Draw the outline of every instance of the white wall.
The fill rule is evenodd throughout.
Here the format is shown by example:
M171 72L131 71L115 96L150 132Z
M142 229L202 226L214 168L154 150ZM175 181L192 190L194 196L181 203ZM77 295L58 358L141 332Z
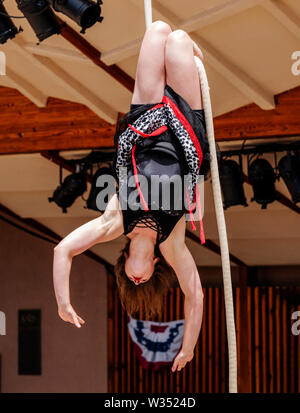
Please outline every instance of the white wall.
M6 314L6 336L0 336L0 352L2 356L2 392L107 392L107 335L106 328L107 324L106 285L107 275L103 266L82 255L74 259L71 277L71 298L72 304L79 315L86 320L86 325L80 329L68 323L63 322L58 316L52 281L52 271L53 245L38 239L15 228L0 220L0 310ZM18 376L18 309L42 309L42 376Z

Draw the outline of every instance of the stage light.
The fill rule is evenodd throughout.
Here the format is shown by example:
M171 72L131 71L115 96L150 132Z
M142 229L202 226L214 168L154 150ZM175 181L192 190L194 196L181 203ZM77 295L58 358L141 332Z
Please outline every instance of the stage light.
M81 33L85 33L86 29L94 25L97 21L100 22L104 19L101 16L101 9L100 5L103 4L101 0L95 2L91 0L51 0L53 7L55 11L60 12L67 16L74 21L80 26L82 27Z
M253 188L254 195L251 201L255 201L262 205L262 209L266 209L268 203L274 202L276 198L276 194L275 185L276 176L273 168L267 160L260 158L258 158L249 165L248 170L248 175L249 181Z
M63 182L56 189L52 197L48 198L49 202L55 202L58 206L62 208L63 213L67 212L67 208L71 206L74 202L76 198L80 196L85 192L87 188L85 175L79 172L80 173L75 173L70 175L65 178Z
M231 206L238 205L242 205L247 206L243 185L243 175L241 167L236 161L232 160L221 160L220 165L220 178L223 197L223 204L225 209Z
M109 175L113 177L112 171L111 168L107 167L101 167L103 168L99 168L93 176L92 181L90 193L86 203L87 208L90 209L97 211L104 212L105 208L98 208L96 202L97 197L99 193L106 186L97 186L97 181L100 176L105 175ZM106 196L104 200L105 203L108 203L108 196Z
M293 202L296 203L300 202L300 160L298 156L292 155L290 151L286 155L281 158L279 162L278 167L280 175L283 179L292 197Z
M34 31L40 42L47 38L55 34L61 33L61 25L58 20L55 14L51 8L49 4L48 0L16 0L19 9L23 14L26 18Z
M1 0L0 5L0 43L3 44L9 39L13 39L15 36L20 30L18 30L11 19L7 14L7 12Z

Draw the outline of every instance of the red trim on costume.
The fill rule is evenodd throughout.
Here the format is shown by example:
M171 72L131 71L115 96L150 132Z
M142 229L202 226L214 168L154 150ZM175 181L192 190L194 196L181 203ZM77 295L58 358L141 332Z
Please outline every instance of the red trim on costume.
M160 103L155 106L149 109L150 110L152 110L160 108L164 106L164 104Z
M199 172L203 157L203 153L200 144L194 131L190 124L183 114L172 100L166 96L164 96L162 101L170 106L174 112L177 117L183 125L184 126L193 142L197 152L199 160L199 167L198 172Z
M196 195L199 212L199 216L200 232L200 238L201 244L204 244L205 242L205 238L203 225L202 216L201 206L200 197L199 183L197 181L196 186Z
M151 137L153 136L157 136L166 131L168 126L164 125L160 127L150 134L147 134L143 132L138 130L135 128L130 124L128 124L129 128L141 136L145 138Z
M137 188L140 198L142 204L145 211L149 211L149 209L147 203L146 203L141 190L140 187L138 180L137 173L138 175L137 170L136 163L134 154L136 146L136 144L132 149L132 159L134 174L136 184Z
M203 225L201 209L200 195L199 188L199 183L197 182L195 186L195 190L196 200L198 207L199 211L199 215L200 235L200 240L201 244L204 244L205 242L204 228ZM196 227L194 217L190 203L188 192L188 190L186 187L186 194L189 210L190 219L191 219L192 230L196 230Z
M188 203L189 211L190 218L191 220L192 230L196 230L195 222L193 213L191 207L188 193L188 189L186 187L186 195Z

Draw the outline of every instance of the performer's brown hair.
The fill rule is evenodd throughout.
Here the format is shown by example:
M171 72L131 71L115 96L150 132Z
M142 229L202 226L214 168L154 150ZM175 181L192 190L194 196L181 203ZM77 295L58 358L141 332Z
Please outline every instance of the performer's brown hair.
M116 277L116 281L119 291L120 300L125 310L129 315L136 316L138 315L140 309L142 310L144 319L151 319L162 313L163 303L164 297L169 289L177 284L177 278L175 273L171 266L166 261L160 252L158 248L155 251L155 255L160 258L156 263L151 277L147 282L136 285L127 277L125 270L125 264L126 260L125 251L128 255L129 253L130 240L128 240L120 255L114 268Z

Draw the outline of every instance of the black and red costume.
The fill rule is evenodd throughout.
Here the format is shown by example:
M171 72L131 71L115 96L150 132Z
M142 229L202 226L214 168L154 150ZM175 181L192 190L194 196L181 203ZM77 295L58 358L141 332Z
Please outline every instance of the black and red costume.
M167 238L178 221L185 213L189 213L193 230L196 229L193 213L197 205L200 209L199 175L205 175L209 168L209 146L207 141L204 109L192 110L188 103L168 85L166 85L162 101L154 104L131 105L130 112L118 121L114 139L116 150L113 165L114 172L119 184L117 192L122 208L125 235L132 231L135 226L145 226L150 227L157 231L157 243L161 243ZM150 180L152 175L167 175L170 179L176 175L188 177L181 189L182 205L180 209L175 208L175 203L171 196L170 207L166 210L160 202L156 203L151 201L151 191ZM129 206L128 201L131 192L138 190L139 209L134 210ZM143 194L138 175L144 175L149 181L148 192ZM202 222L200 218L200 235L201 243L205 242ZM127 185L131 176L134 180L135 188ZM122 176L122 168L127 167L126 176ZM188 208L184 204L184 197L186 197ZM160 189L160 200L163 190L161 184Z

